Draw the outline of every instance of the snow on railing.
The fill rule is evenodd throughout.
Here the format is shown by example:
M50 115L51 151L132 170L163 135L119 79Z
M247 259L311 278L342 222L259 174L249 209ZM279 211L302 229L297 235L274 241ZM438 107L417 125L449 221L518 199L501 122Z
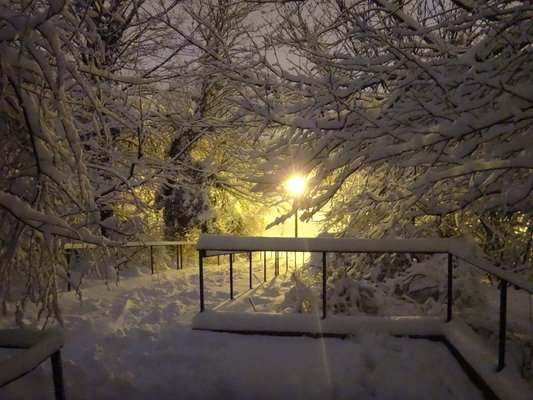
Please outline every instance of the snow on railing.
M460 239L423 238L405 239L366 239L310 238L250 237L211 235L201 235L196 246L199 254L200 313L205 311L203 258L222 254L237 253L250 253L250 290L252 286L252 263L251 253L258 251L268 251L313 252L322 253L322 319L326 318L327 312L326 279L327 273L326 254L331 252L344 253L403 253L448 254L447 271L447 322L452 321L453 301L453 258L461 259L468 264L500 279L500 306L499 329L498 358L498 372L505 367L505 351L507 327L507 288L510 284L533 295L533 285L515 274L494 266L482 257L481 251L476 247ZM233 300L232 263L232 257L230 257L230 295Z
M62 333L55 329L44 331L32 331L20 329L0 329L0 347L5 348L21 349L20 352L9 358L0 362L0 387L8 384L32 371L49 358L51 359L55 394L56 400L64 400L65 398L60 350L64 343L64 339Z

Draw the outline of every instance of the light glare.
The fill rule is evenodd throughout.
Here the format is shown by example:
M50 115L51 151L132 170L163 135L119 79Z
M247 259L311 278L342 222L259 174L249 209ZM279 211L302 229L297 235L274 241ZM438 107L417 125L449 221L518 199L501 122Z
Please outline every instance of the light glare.
M286 189L291 193L295 195L297 195L303 192L305 187L305 181L302 177L296 176L294 176L287 181L286 185Z

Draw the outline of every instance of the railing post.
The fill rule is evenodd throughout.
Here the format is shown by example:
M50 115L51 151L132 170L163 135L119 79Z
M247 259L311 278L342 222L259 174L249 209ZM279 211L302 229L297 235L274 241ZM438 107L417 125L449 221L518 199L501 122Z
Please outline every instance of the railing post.
M447 317L446 322L450 322L452 318L453 293L453 257L451 253L448 253L448 265L447 288Z
M498 371L500 371L504 368L505 364L505 358L506 336L506 323L507 301L507 288L508 284L506 280L502 279L500 281L500 310L499 333L498 361Z
M234 299L233 288L233 256L231 253L229 256L230 275L230 299L232 300Z
M58 350L51 355L51 363L52 367L55 397L56 400L65 400L64 382L63 377L63 373L61 359L60 350Z
M67 268L66 273L67 271L67 291L69 292L71 291L70 274L71 252L70 254L71 249L70 251L68 248L65 252Z
M322 269L322 318L325 319L327 315L327 310L326 289L326 252L323 252Z
M175 253L176 259L176 269L179 270L180 268L180 245L176 245Z
M151 270L151 274L154 274L154 263L153 250L153 246L150 245L149 247L150 251L150 258Z
M267 278L267 262L266 251L264 251L263 256L264 272L264 282L266 282Z
M199 253L199 275L200 295L200 311L203 312L204 310L204 285L203 264L203 260L204 250L200 250Z
M249 288L251 289L253 288L252 279L252 252L249 252Z

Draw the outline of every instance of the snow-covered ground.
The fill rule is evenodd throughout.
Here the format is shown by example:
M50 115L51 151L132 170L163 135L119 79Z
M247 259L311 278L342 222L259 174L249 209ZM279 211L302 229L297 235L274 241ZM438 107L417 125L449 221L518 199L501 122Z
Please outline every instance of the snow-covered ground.
M123 276L118 286L88 281L81 303L72 292L61 294L66 344L62 352L67 399L84 399L358 399L483 399L482 395L463 372L456 361L443 344L420 339L399 338L381 334L361 334L345 339L315 339L303 337L285 337L251 336L191 330L191 321L199 310L198 269L192 266L179 271L168 270L149 276L149 269L130 269L130 277ZM0 399L53 399L51 371L47 362L30 374L0 390ZM206 269L207 308L211 308L229 297L227 266L209 265ZM256 296L257 306L263 306L269 297L273 304L279 304L288 285L282 274ZM236 289L241 291L248 283L246 262L236 263ZM5 357L11 353L3 350L0 357ZM7 326L11 322L3 320L0 325ZM258 271L256 281L263 279Z

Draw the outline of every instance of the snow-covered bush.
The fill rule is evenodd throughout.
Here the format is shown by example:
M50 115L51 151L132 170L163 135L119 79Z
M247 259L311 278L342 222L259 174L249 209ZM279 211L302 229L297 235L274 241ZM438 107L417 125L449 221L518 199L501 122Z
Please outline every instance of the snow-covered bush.
M377 292L376 286L364 281L358 281L347 275L341 270L340 273L334 273L329 280L329 284L330 290L327 294L327 302L328 308L333 314L356 315L362 314L369 315L376 315L380 313L381 306L379 296Z
M286 292L283 302L279 306L279 310L287 310L294 313L318 313L320 309L320 302L319 293L316 287L316 281L307 276L303 278L296 272L292 272L291 279L293 285L290 290Z
M327 305L329 313L352 315L388 315L390 311L388 307L392 304L406 303L416 313L443 315L446 309L447 299L447 257L443 255L429 256L418 261L414 259L406 265L403 257L401 262L402 268L388 268L385 262L392 260L396 267L397 257L393 257L373 259L372 265L363 269L349 268L349 261L355 260L348 254L331 254L327 266ZM294 286L288 291L282 308L295 312L317 311L317 301L321 302L322 274L321 259L311 257L311 261L293 274L292 279ZM460 261L453 271L453 289L452 293L454 309L459 312L475 309L486 305L486 277L474 268ZM384 274L383 270L395 270L394 274L390 273ZM358 261L366 259L356 256Z
M375 315L380 312L381 303L376 291L376 286L369 282L355 279L347 271L343 254L329 253L327 260L327 276L326 289L328 313L354 315L364 314ZM293 312L317 312L321 309L322 295L322 255L312 254L310 261L292 274L291 279L293 286L286 293L281 308Z
M359 282L345 275L341 278L335 273L328 280L327 301L328 311L334 314L355 315L363 314L372 315L378 314L379 310L379 300L375 293L375 288L363 282ZM293 285L285 294L284 300L279 309L297 313L318 313L321 309L321 277L317 275L312 278L306 274L302 274L302 270L299 272L294 272L291 277Z
M435 255L420 262L414 262L398 276L386 280L385 285L393 289L394 295L406 298L422 306L422 310L430 313L443 311L447 300L447 260L445 255ZM452 294L454 309L459 310L481 306L486 303L486 288L482 282L484 276L473 267L460 262L453 270L453 289Z

